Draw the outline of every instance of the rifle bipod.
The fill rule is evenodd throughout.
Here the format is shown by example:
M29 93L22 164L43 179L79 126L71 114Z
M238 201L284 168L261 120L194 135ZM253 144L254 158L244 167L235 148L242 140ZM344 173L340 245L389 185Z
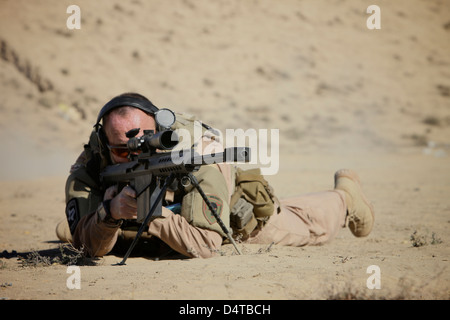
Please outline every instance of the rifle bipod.
M191 182L196 188L200 194L218 223L223 231L226 235L228 239L233 245L239 255L243 254L242 253L237 246L232 236L215 209L209 200L201 187L198 182L195 176L191 173L187 174Z
M139 229L135 237L128 250L121 261L114 265L126 265L126 261L134 248L158 205L162 200L163 196L164 196L168 186L172 184L175 178L175 174L173 173L168 177L166 178L165 182L158 195L149 212L146 216ZM188 177L190 182L193 184L200 194L218 223L226 235L228 239L233 245L239 255L242 254L231 235L228 229L224 224L222 220L202 189L198 182L198 181L192 173L188 173L187 177Z

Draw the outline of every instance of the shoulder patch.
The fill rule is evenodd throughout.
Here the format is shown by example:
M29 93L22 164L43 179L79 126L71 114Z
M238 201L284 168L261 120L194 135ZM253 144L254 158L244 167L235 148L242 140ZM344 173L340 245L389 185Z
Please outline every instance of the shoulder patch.
M208 194L207 197L216 211L220 218L222 212L223 207L223 203L222 199L217 196L212 194ZM216 218L214 216L205 201L203 201L203 214L206 219L210 225L211 225L217 222Z
M79 221L80 217L77 201L74 197L67 203L66 208L66 215L67 219L70 229L72 236L75 231L75 229Z

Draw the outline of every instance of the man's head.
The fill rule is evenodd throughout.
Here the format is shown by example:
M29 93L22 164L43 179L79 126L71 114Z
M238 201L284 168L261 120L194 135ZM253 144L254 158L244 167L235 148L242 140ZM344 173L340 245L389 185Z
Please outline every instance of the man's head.
M114 98L103 107L99 114L96 126L97 130L103 130L104 142L110 151L111 160L115 163L129 162L128 153L126 146L128 139L125 134L131 129L140 128L139 136L143 134L143 130L154 130L156 133L156 123L154 117L154 113L159 110L146 98L138 94L132 93L126 93ZM103 119L103 125L101 129L99 123Z
M139 136L143 135L143 130L152 130L156 133L156 124L153 116L133 107L125 106L124 107L120 107L113 110L104 117L103 127L108 143L108 147L110 150L111 160L115 163L121 163L126 162L130 159L127 158L128 154L126 145L128 140L125 133L132 129L140 128Z

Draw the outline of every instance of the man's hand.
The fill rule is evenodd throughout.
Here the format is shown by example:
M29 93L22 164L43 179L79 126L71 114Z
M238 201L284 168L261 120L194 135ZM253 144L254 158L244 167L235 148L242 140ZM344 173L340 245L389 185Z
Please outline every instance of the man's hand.
M104 200L108 200L111 199L110 206L111 217L116 220L125 219L137 219L137 206L136 193L134 189L129 186L124 187L121 192L117 194L117 186L112 186L107 189L104 196Z

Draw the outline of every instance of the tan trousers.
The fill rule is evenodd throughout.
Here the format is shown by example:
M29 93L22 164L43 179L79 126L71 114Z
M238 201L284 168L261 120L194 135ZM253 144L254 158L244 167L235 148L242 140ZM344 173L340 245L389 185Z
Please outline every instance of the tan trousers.
M331 240L338 234L339 230L345 226L346 213L347 211L344 194L340 191L325 191L323 192L311 193L296 197L281 200L281 213L272 215L263 229L256 232L245 242L249 243L268 244L272 243L281 245L298 247L308 245L314 245L323 244Z
M281 212L271 217L263 229L253 233L244 243L269 244L274 243L279 245L294 246L316 245L325 243L333 239L338 233L341 228L345 226L346 210L345 198L342 192L334 190L307 194L300 196L281 200ZM213 256L220 248L222 243L221 236L216 232L198 228L192 226L182 217L167 210L163 214L164 218L154 220L149 227L148 233L159 238L175 250L187 256L205 258Z

